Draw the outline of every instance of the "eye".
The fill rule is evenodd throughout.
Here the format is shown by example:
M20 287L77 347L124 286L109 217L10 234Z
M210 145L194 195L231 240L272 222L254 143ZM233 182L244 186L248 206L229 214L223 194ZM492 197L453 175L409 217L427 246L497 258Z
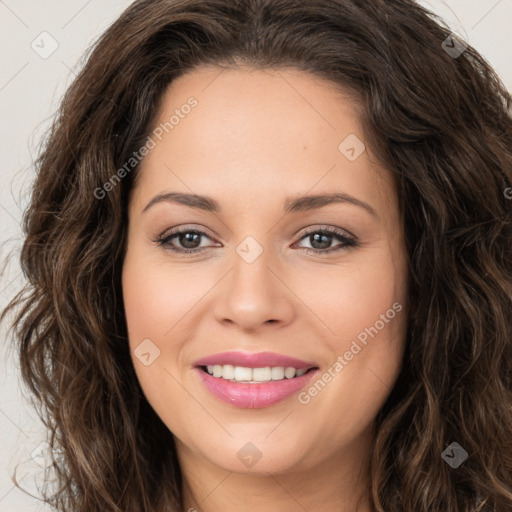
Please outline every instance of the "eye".
M174 230L170 233L155 240L159 245L165 246L166 249L181 253L201 253L209 247L200 247L202 237L210 239L204 232L198 230L187 228L182 228ZM170 242L175 239L182 247L177 247Z
M299 247L309 253L320 254L324 254L357 246L358 244L354 237L340 230L332 228L314 228L303 234L299 241L305 240L310 242L311 247ZM203 239L213 240L207 234L199 230L184 227L176 229L169 233L154 240L155 242L169 250L184 254L201 253L207 250L212 245L201 246ZM331 244L336 238L340 243L332 248Z
M356 247L358 245L356 240L353 236L334 228L313 228L306 233L300 240L305 240L310 243L311 247L303 247L308 253L310 252L316 254L324 254L342 250L352 247ZM331 245L334 239L336 239L342 243L332 247Z

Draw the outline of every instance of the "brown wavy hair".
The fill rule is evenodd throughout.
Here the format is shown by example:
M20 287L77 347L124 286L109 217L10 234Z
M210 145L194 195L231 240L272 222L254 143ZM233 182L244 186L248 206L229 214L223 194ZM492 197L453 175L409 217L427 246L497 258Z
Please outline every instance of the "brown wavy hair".
M489 64L470 45L455 59L442 47L451 32L444 22L410 0L140 0L133 3L98 40L64 98L51 130L41 145L29 208L24 212L24 240L20 259L27 283L1 315L17 310L12 326L23 377L49 433L49 443L55 450L52 469L60 484L43 498L61 512L180 511L182 478L172 435L145 399L131 363L122 299L121 270L126 245L127 207L137 167L99 201L94 195L146 140L163 90L177 77L205 63L228 69L242 64L260 68L296 68L341 85L361 106L366 142L382 164L396 175L405 227L410 276L409 315L403 369L377 420L377 432L371 463L371 501L377 512L512 512L512 166L512 98ZM440 456L454 440L468 452L468 459L454 470Z

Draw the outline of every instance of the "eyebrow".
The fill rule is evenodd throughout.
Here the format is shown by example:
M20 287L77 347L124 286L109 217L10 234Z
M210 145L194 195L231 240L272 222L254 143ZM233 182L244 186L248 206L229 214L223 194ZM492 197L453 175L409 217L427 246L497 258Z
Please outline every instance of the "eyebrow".
M296 199L292 198L287 198L284 203L284 212L287 213L313 210L318 209L331 204L340 203L348 203L362 208L372 215L378 218L376 210L369 204L345 193L324 193L313 195L303 196ZM168 202L175 203L213 213L220 213L221 209L220 204L215 199L202 195L173 192L162 194L154 196L142 211L143 214L154 205L161 202Z

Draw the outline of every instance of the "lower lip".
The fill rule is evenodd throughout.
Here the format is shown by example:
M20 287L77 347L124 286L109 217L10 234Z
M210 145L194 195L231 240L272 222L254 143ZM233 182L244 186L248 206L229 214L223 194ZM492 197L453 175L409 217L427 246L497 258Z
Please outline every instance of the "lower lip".
M199 368L195 368L208 391L222 401L239 408L262 408L267 407L284 400L294 394L299 392L311 379L318 371L318 369L312 370L301 376L283 380L252 384L246 383L237 383L226 380L220 377L214 377Z

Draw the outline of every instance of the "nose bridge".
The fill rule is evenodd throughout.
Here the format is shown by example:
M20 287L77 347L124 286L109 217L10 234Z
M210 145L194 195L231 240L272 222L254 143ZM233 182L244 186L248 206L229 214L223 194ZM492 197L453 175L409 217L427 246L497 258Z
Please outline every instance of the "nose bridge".
M254 328L270 320L284 322L289 321L293 314L293 309L287 289L276 275L275 262L271 247L265 247L252 237L246 237L235 249L232 261L232 270L226 278L227 280L216 302L215 313L217 320L224 321L229 320L244 328Z

